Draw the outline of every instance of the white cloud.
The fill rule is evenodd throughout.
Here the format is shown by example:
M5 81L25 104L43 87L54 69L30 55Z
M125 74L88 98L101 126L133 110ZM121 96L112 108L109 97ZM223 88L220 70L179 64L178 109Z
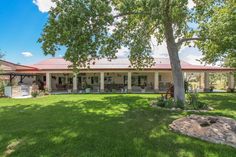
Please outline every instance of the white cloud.
M196 5L193 1L194 0L188 0L188 8L191 9Z
M151 38L151 42L152 52L153 53L152 56L156 58L168 58L168 52L166 42L162 42L161 44L158 44L156 39L153 35Z
M21 54L25 57L32 57L34 55L30 52L22 52Z
M56 6L57 5L50 0L33 0L33 3L38 6L39 10L44 13L49 11L51 8Z
M57 5L50 0L33 0L33 3L38 6L39 10L44 13L49 11L51 8L51 7L55 7ZM194 0L188 0L188 8L190 9L194 7L195 5L196 4L192 1ZM115 10L113 6L113 8L112 13L116 15L116 14L119 12Z
M157 45L157 44L152 46L153 57L158 58L168 58L169 57L167 48L166 43L166 42L161 43L163 44Z
M198 61L199 60L203 57L202 53L198 48L194 47L191 47L185 46L181 48L180 53L179 52L180 59L191 64L196 65L201 65L201 63L202 62Z
M193 47L184 46L180 49L179 54L180 60L182 60L188 62L188 63L196 65L200 65L201 64L198 60L202 58L203 56L201 51L197 48ZM153 55L153 57L158 58L169 58L167 47L167 46L166 42L164 42L159 45L157 44L156 39L152 37L151 40Z
M128 48L124 47L121 48L121 50L120 48L116 54L117 57L120 58L127 58L130 53Z

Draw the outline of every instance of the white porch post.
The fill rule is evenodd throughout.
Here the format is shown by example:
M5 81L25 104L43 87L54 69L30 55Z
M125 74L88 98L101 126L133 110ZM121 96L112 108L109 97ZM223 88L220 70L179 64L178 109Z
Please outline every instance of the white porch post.
M200 73L199 87L200 89L204 89L204 73Z
M159 72L155 72L154 75L154 89L156 93L159 92Z
M66 86L68 83L68 75L66 73L65 80Z
M104 91L104 72L100 72L100 92L103 93Z
M184 80L187 80L187 72L183 72L183 76Z
M233 73L229 73L228 78L228 88L230 89L234 89L235 88L234 75Z
M51 73L46 73L46 88L47 88L50 93L52 89L51 86Z
M78 89L77 84L78 86L77 82L78 83L77 75L78 74L74 73L73 80L73 92L77 92Z
M210 87L209 86L209 72L204 72L204 90L205 92L209 92Z
M130 72L128 72L128 92L131 92L132 90L132 73Z

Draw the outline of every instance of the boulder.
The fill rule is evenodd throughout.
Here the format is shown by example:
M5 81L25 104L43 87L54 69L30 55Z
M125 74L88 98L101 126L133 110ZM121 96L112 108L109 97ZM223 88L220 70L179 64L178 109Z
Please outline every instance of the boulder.
M195 115L191 115L186 117L178 119L174 121L169 125L170 129L176 132L186 135L194 137L207 141L215 143L219 143L229 145L236 148L236 120L230 118L218 116L211 116Z

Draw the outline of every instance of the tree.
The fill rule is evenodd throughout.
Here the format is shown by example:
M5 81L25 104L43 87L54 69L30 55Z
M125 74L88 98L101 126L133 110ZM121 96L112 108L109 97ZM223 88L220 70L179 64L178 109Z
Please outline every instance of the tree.
M229 0L225 1L221 0L215 1L211 0L205 1L196 0L195 2L198 4L196 8L195 20L198 22L199 27L198 31L195 31L197 36L200 36L205 39L204 42L198 41L196 43L198 47L203 53L204 57L203 60L207 63L214 63L218 61L224 61L226 66L236 67L236 42L235 44L236 38L236 0Z
M113 58L115 53L109 53L108 49L109 50L112 45L108 36L108 26L113 23L112 10L109 0L87 0L83 1L79 0L68 0L64 1L56 0L54 2L58 5L49 12L49 18L45 27L42 35L38 42L43 42L42 47L46 55L48 54L55 55L56 51L60 50L61 47L66 47L66 52L64 58L72 62L74 70L75 68L89 66L91 60L104 57ZM107 45L109 41L111 44Z
M122 46L128 47L130 50L129 58L134 68L141 68L153 65L153 62L150 39L155 38L158 43L166 42L171 66L174 85L175 101L185 101L184 88L184 82L178 53L183 43L187 44L191 41L197 41L196 44L207 54L215 56L216 55L207 49L202 43L213 40L204 33L215 28L208 26L204 23L214 21L213 14L222 14L211 8L226 8L226 1L220 0L204 0L206 1L194 0L196 7L191 10L187 8L188 0L99 0L70 0L64 1L58 0L54 0L57 5L49 13L49 19L44 29L42 36L39 40L45 53L54 55L58 49L62 46L66 47L65 59L72 61L75 70L80 66L89 66L91 59L106 57L110 59L114 58L118 48ZM224 46L226 47L221 51L231 49L232 43L228 43L227 46L222 43L219 47ZM196 29L189 27L189 22L193 22L197 27ZM109 32L111 26L115 26L114 30ZM214 62L215 60L205 60L209 62ZM227 33L226 37L230 36Z
M143 62L148 64L152 62L150 41L151 37L155 37L159 43L166 41L171 66L174 85L174 96L176 101L184 101L185 97L184 86L184 82L178 52L183 42L190 40L189 38L185 38L188 28L187 21L189 13L187 6L188 2L187 0L178 0L174 1L168 0L155 0L143 1L121 0L116 0L114 4L119 12L120 12L120 16L124 16L121 21L117 24L117 31L115 31L114 36L118 36L121 38L118 38L121 43L130 48L130 57L131 63L141 66L139 62Z

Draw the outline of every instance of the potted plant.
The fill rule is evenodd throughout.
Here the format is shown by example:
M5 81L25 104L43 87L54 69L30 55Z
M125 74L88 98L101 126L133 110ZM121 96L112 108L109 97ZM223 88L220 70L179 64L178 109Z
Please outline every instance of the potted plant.
M212 84L210 87L210 92L213 92L214 86Z

